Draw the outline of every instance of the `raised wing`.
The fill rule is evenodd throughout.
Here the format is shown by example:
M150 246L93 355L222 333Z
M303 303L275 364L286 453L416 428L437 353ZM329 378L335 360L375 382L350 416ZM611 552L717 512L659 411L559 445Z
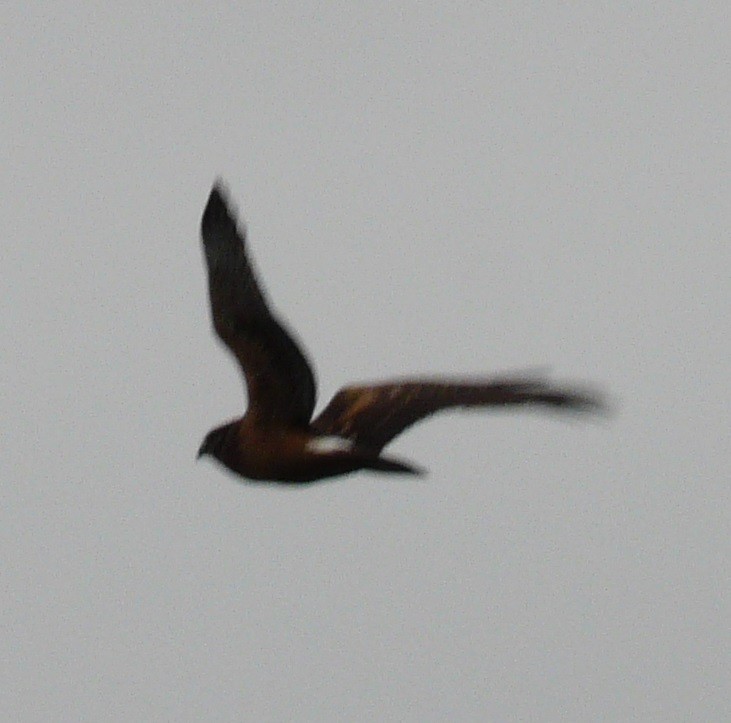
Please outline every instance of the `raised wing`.
M521 378L507 378L488 380L406 380L367 386L351 386L339 391L311 426L319 434L338 435L379 451L389 442L410 426L424 418L441 410L458 407L482 407L516 405L540 405L574 411L597 411L604 406L598 396L590 392L555 387L543 379Z
M244 231L237 228L236 221L228 207L224 190L218 182L212 190L202 218L201 232L208 271L210 299L214 327L218 335L236 357L245 375L249 399L249 413L262 423L305 425L309 422L315 405L316 389L313 372L296 342L271 313L246 253Z

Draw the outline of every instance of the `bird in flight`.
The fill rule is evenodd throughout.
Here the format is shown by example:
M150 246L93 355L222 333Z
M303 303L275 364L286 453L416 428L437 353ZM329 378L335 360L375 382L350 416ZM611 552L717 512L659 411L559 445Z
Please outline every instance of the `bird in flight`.
M600 399L592 392L553 386L547 379L516 376L504 378L468 379L408 379L345 386L338 392L317 418L312 418L316 400L316 386L313 371L297 342L272 311L247 254L245 227L238 225L222 183L215 182L202 217L201 232L207 268L213 326L218 336L234 355L242 369L248 392L248 408L244 416L209 431L200 448L197 456L210 455L238 475L251 480L287 483L306 483L363 469L389 473L422 474L422 470L410 463L381 454L386 445L411 425L443 409L463 407L543 406L572 411L591 411L601 409Z

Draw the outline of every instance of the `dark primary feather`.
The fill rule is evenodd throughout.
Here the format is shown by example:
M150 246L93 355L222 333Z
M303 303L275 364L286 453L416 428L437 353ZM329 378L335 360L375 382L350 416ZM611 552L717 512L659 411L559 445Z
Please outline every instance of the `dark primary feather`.
M211 307L214 327L218 335L239 361L246 379L249 398L249 412L262 422L275 422L280 424L307 425L314 409L316 394L314 375L301 350L286 329L271 313L246 253L244 231L239 229L225 198L225 192L219 183L212 190L201 221L201 232L208 271Z
M347 387L339 391L324 410L312 423L312 428L321 434L339 435L378 451L407 428L422 419L441 410L457 407L524 405L533 404L576 411L598 411L604 405L593 393L555 387L543 379L514 378L476 381L426 380L408 380L364 386Z

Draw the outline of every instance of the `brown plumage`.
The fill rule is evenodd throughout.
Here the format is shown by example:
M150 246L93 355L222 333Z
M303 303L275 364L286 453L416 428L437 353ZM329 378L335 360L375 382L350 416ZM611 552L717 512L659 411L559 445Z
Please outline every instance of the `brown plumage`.
M236 357L244 373L248 394L248 409L244 416L210 431L200 448L199 455L210 454L237 474L250 479L288 483L309 482L362 469L418 474L421 470L407 463L380 455L383 448L408 427L434 413L447 408L534 405L577 411L596 411L602 406L597 395L587 391L554 387L545 379L523 377L467 380L415 379L346 387L340 390L317 418L312 419L317 394L313 372L296 341L271 312L246 253L246 238L229 209L222 184L216 183L213 188L202 218L201 231L208 272L212 317L216 333Z

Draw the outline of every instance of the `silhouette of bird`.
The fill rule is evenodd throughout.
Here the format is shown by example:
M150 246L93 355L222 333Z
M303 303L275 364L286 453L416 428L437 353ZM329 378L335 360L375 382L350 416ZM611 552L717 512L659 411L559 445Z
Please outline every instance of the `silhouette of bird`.
M411 425L441 410L458 407L529 406L540 405L566 410L581 411L599 410L601 403L597 395L587 391L554 387L546 379L523 377L455 380L447 379L409 379L349 386L338 391L319 416L312 420L316 399L316 386L313 372L298 343L272 312L247 255L245 229L237 224L221 181L215 182L202 217L201 232L208 273L210 300L214 330L242 366L248 392L248 408L244 416L209 431L197 455L210 455L237 474L251 480L301 484L365 469L388 473L421 474L422 470L408 462L381 455L384 447Z

